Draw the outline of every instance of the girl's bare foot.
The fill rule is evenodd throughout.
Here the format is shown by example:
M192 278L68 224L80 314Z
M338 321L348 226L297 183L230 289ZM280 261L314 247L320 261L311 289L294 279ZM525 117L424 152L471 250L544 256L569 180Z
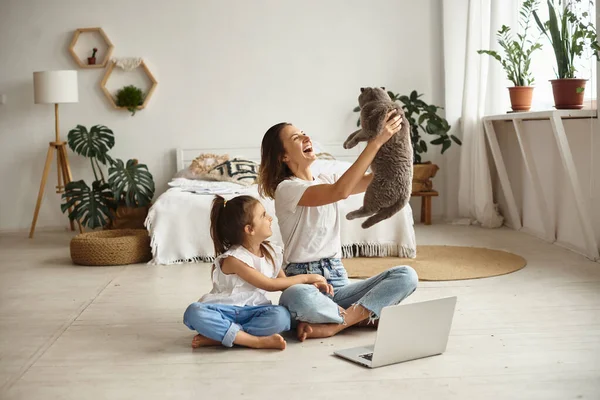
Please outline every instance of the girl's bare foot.
M274 334L270 336L265 336L259 337L251 335L243 331L239 331L235 337L234 344L242 346L247 347L258 349L275 349L284 350L286 347L286 342L282 336L278 334Z
M221 343L217 341L207 338L199 334L193 338L192 343L192 348L197 348L207 346L216 346L221 345Z
M275 334L270 336L260 337L259 338L256 348L267 349L275 349L284 350L286 347L286 341L280 334Z

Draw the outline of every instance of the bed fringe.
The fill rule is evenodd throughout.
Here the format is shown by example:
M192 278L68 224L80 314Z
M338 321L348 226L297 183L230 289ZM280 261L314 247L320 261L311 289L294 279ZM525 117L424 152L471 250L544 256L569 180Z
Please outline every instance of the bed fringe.
M210 263L214 262L215 256L194 256L186 259L170 260L166 261L162 260L158 261L156 257L158 250L157 244L155 240L155 236L151 234L152 230L152 221L156 213L154 209L150 208L146 219L144 225L149 233L151 237L151 241L150 245L153 258L146 265L169 265L191 263Z
M357 244L342 245L342 258L367 257L391 257L412 258L416 258L416 250L408 247L402 246L392 243L385 244L377 243L361 243ZM153 259L146 264L151 265L167 265L191 263L213 263L216 257L205 255L206 256L199 255L184 259L173 260L163 261L165 260L157 261L156 256L158 249L153 235L151 235L151 248ZM152 231L152 220L154 216L154 210L150 209L144 224L150 234Z
M411 248L392 243L385 244L377 243L360 243L358 244L342 245L342 258L367 257L391 257L412 258L416 258L416 250Z

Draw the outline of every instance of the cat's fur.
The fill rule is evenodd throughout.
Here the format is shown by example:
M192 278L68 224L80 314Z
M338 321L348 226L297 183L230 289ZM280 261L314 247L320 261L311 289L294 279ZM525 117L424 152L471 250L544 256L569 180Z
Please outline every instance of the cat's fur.
M380 148L371 165L371 169L374 176L365 193L363 207L346 215L347 220L369 216L367 220L361 224L364 229L390 217L402 209L410 199L412 186L413 170L413 150L410 133L410 124L406 119L402 108L391 99L383 88L361 88L361 93L358 98L360 109L361 128L348 137L344 144L344 148L348 149L353 147L361 141L367 141L379 134L383 129L386 123L386 115L393 110L402 117L402 129L394 135Z

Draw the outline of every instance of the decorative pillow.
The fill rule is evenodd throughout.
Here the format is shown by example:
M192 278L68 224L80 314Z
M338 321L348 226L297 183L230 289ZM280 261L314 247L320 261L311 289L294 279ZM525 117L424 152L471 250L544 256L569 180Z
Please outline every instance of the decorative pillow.
M224 162L229 160L229 154L219 155L207 153L203 153L205 154L201 154L192 161L189 168L194 174L200 174L209 172L212 168Z
M234 159L226 161L214 167L207 173L201 175L202 179L219 181L234 182L245 186L249 186L256 183L258 176L258 164L252 161L238 158L234 158Z
M317 159L334 160L336 160L334 156L329 153L325 152L321 152L316 154Z
M228 154L220 155L205 153L201 154L192 161L189 166L179 171L174 175L173 179L182 178L193 180L200 180L205 179L201 176L207 173L214 167L230 159Z

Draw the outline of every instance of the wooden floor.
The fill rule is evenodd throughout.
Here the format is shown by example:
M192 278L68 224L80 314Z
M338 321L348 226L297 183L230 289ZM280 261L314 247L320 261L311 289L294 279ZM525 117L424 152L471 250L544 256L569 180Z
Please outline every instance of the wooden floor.
M33 241L25 234L0 236L0 399L241 399L363 399L367 396L372 399L600 399L600 265L562 248L508 229L490 230L474 227L437 225L417 226L417 241L422 244L442 244L480 246L503 249L526 257L529 266L511 275L478 280L446 282L421 282L410 302L452 295L458 296L457 308L446 354L373 370L332 357L333 349L372 343L375 331L358 328L330 339L320 339L299 343L289 336L287 349L283 352L214 348L193 351L189 346L193 335L180 321L185 307L209 289L208 264L177 266L80 267L71 265L68 251L69 233L40 232Z

